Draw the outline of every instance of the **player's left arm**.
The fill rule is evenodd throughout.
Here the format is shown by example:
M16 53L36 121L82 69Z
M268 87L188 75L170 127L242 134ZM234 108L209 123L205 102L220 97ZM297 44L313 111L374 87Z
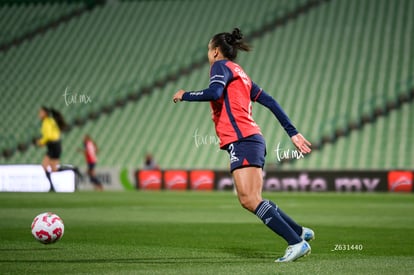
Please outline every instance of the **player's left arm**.
M281 125L285 130L291 139L292 143L303 153L311 153L311 143L301 134L297 130L291 122L289 118L277 101L263 90L254 83L252 83L251 98L252 100L257 102L266 107L273 113L278 120Z

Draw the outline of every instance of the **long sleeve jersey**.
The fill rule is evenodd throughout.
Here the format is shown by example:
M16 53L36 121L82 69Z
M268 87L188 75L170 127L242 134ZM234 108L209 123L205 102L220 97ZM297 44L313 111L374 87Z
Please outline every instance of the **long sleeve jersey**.
M249 78L249 77L238 64L227 60L220 60L212 64L210 71L210 79L209 88L199 91L194 91L183 93L182 101L210 101L212 119L215 125L215 129L220 141L220 148L225 148L228 144L249 136L255 134L261 134L261 130L252 117L252 102L258 102L271 110L287 133L291 137L298 133L286 114L274 98L269 95Z

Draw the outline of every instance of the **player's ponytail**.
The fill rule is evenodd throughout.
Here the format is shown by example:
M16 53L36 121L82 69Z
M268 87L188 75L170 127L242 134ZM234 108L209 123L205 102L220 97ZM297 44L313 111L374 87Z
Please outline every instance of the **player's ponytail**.
M42 106L42 109L46 111L46 113L53 118L61 131L65 131L67 129L67 125L65 120L62 114L57 110L53 108L49 108L44 106Z
M58 126L61 131L65 131L67 129L67 125L65 120L63 116L58 110L51 108L50 110L52 115L56 122Z
M238 50L246 51L250 51L251 47L244 41L244 36L239 28L234 28L231 33L227 32L216 34L211 40L213 47L219 47L224 57L232 61L237 58Z

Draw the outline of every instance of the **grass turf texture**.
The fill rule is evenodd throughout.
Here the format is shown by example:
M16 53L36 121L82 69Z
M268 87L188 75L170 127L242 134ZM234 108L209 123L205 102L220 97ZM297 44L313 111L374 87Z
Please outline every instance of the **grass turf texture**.
M299 222L314 229L316 233L316 240L311 242L312 254L295 262L278 264L272 262L284 253L286 243L264 226L259 219L241 208L234 194L230 192L197 193L193 192L106 192L100 193L80 192L72 194L40 193L0 193L0 274L159 274L414 274L414 198L413 194L321 193L265 193L264 197L274 200L281 208ZM31 236L30 227L33 217L44 211L52 211L61 216L65 224L65 234L58 243L47 245L40 244Z

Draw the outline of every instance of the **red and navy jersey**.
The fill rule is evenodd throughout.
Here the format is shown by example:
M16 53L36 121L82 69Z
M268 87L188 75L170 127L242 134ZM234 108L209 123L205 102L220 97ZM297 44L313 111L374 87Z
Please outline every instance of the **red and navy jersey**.
M217 82L218 83L224 85L225 89L222 96L218 100L210 102L212 115L212 119L215 124L216 132L220 140L220 148L230 143L255 134L261 134L260 128L255 122L252 117L252 102L251 98L252 82L240 66L233 62L229 61L218 61L212 65L210 75L210 84Z
M90 140L84 142L84 151L87 164L88 163L95 163L97 162L96 147L94 143Z
M297 132L277 102L263 91L260 87L253 82L239 65L231 61L224 60L214 62L210 70L210 81L209 88L199 91L184 93L182 99L186 101L210 101L212 115L212 119L215 124L216 132L220 140L220 148L224 148L229 144L233 142L255 134L261 134L261 130L252 117L252 101L257 101L268 108L273 112L290 136L297 134Z

